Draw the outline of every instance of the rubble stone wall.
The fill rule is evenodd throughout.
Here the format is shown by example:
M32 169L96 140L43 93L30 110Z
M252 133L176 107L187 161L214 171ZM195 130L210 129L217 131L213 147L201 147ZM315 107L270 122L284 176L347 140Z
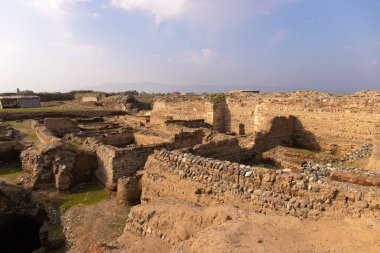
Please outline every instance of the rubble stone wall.
M222 203L228 203L243 208L265 213L271 213L288 214L300 217L314 217L326 214L324 213L342 215L350 214L359 215L366 215L380 217L380 193L378 187L369 187L347 184L328 180L322 183L309 181L300 174L256 167L245 166L245 165L195 156L189 153L185 154L176 151L172 152L161 150L150 156L145 166L144 175L142 179L142 201L159 201L165 199L173 199L187 201L204 206Z
M53 184L59 190L67 190L77 183L88 181L93 177L93 173L97 167L95 155L94 153L70 147L63 144L46 144L48 145L32 146L22 151L20 157L23 170L25 173L26 185L34 189L42 188Z

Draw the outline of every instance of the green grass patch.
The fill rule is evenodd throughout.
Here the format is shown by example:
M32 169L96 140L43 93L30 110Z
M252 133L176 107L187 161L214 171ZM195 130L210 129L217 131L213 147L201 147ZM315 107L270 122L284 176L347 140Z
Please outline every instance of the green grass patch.
M78 107L65 107L61 106L63 107L49 107L31 108L20 108L4 109L0 109L0 113L2 112L7 113L12 112L10 113L15 113L20 112L18 113L29 112L47 112L51 111L56 112L64 111L62 112L71 111L77 111L90 110L94 108Z
M38 141L38 137L37 136L32 129L29 121L8 121L7 124L11 126L13 128L19 131L23 134L23 138L27 141L34 142Z
M311 155L316 154L320 154L321 152L322 151L314 150L308 150L304 149L292 148L288 147L287 149L291 150L298 153L305 154L309 154Z
M19 178L21 174L22 170L21 166L16 164L11 164L13 165L8 165L0 167L0 178L9 184L11 184L15 185L19 182Z
M217 103L221 103L226 101L227 94L223 93L216 93L218 94L214 94L210 95L209 100L211 102L215 104Z
M17 175L21 173L22 169L20 165L16 165L14 164L12 165L8 165L1 167L0 168L0 177L12 176Z
M134 96L136 100L141 102L143 103L150 104L152 103L155 96Z
M65 236L64 234L63 227L62 226L58 224L56 225L45 223L44 224L41 228L41 231L45 231L48 232L49 239L47 240L50 241L61 241L65 240Z
M111 197L111 193L102 185L98 182L92 182L85 184L74 187L69 193L60 193L57 197L53 199L53 204L57 206L61 211L65 211L75 206L80 205L92 205Z

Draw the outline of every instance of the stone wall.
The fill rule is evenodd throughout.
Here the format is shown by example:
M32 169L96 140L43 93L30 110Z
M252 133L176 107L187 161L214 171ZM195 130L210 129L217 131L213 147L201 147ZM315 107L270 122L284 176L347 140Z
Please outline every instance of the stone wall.
M135 146L123 148L119 148L112 146L106 145L102 145L97 148L96 151L98 162L98 167L95 173L97 178L110 190L115 190L117 186L117 182L119 178L125 177L132 176L138 171L143 169L146 162L149 156L153 153L155 149L165 147L167 148L170 147L171 143L166 143L162 144L139 146Z
M193 120L204 119L208 123L213 123L208 119L210 119L209 108L206 107L205 101L203 97L184 97L166 97L158 98L155 102L151 114L151 124L157 124L159 125L164 123L168 120Z
M364 144L372 142L374 127L377 120L373 117L380 111L380 92L361 92L349 95L337 95L314 92L296 92L288 94L283 93L263 94L232 94L226 98L226 102L213 105L205 97L189 97L161 98L155 102L152 113L152 122L161 123L168 119L185 120L204 119L206 123L214 124L215 130L248 134L266 133L271 132L272 122L281 117L294 118L294 134L292 138L295 145L303 148L327 151L338 154L342 154Z
M31 126L34 132L40 141L42 143L48 145L48 144L53 145L62 143L61 139L56 137L54 134L43 125L36 121L31 121Z
M114 134L108 134L96 137L100 142L106 145L109 145L118 147L122 147L127 145L132 144L135 142L135 137L133 133L122 133L118 134L116 133Z
M380 122L378 125L377 123L376 129L374 133L373 148L373 152L369 163L368 168L375 171L379 171L380 173Z
M34 189L43 188L51 185L55 186L57 190L69 190L74 185L78 183L87 181L91 179L97 166L96 158L94 153L78 149L62 144L48 145L32 146L22 151L20 157L24 174L24 182L26 186Z
M76 110L54 111L25 111L21 110L19 111L14 111L10 112L6 111L0 111L0 119L7 120L12 120L35 119L42 119L50 117L51 118L67 117L70 118L80 118L103 117L112 116L125 115L126 112L114 110Z
M333 181L326 178L323 182L315 182L303 175L287 171L273 170L206 158L192 155L188 153L172 152L161 150L150 156L145 166L144 175L142 179L142 201L181 200L191 202L203 206L207 206L220 203L228 203L246 209L267 213L289 214L300 217L317 217L326 214L345 215L349 214L358 215L365 215L380 217L380 190L376 187L369 187L342 183Z
M167 142L171 142L172 140L171 136L165 135L162 134L162 135L151 133L141 133L136 132L134 135L135 143L139 145L149 145L163 143Z
M222 160L226 160L236 162L241 162L241 150L238 139L235 137L219 136L221 137L215 136L212 140L201 144L195 145L193 148L193 153L196 155Z
M59 136L62 136L67 133L75 133L80 131L78 124L74 121L69 118L45 118L44 121L44 126L49 130L55 134Z

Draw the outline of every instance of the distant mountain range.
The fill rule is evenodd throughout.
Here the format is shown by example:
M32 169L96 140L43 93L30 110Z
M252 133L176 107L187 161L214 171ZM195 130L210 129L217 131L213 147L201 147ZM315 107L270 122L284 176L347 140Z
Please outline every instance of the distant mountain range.
M359 87L361 88L333 85L327 86L311 85L308 87L295 86L291 87L274 86L240 85L171 85L155 83L144 82L140 83L121 83L105 84L83 87L83 89L97 90L95 91L116 92L135 90L141 92L143 91L149 93L185 92L205 93L226 92L233 90L258 90L262 92L273 92L277 91L290 92L300 90L309 90L336 93L353 93L357 91L366 89L373 90L378 90L380 86L375 85L371 86Z

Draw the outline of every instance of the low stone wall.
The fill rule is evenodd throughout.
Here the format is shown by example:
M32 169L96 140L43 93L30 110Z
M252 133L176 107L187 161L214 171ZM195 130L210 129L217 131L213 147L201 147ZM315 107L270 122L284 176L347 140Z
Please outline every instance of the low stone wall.
M106 145L102 145L96 148L96 152L98 160L98 168L95 173L97 178L110 190L115 190L117 187L117 182L119 178L125 177L132 176L138 171L143 169L149 155L153 154L154 150L160 148L170 148L172 145L172 143L162 143L162 144L139 146L135 146L123 148L119 148L112 146Z
M153 201L167 199L174 199L188 201L204 206L222 203L229 203L244 209L254 210L258 212L288 214L300 217L316 217L324 214L345 215L350 214L359 216L364 215L380 217L380 191L378 187L368 187L337 182L326 179L317 183L300 174L285 171L246 166L241 164L199 157L188 153L172 152L161 150L150 156L146 164L142 184L142 201Z
M78 124L74 121L68 118L45 118L44 122L44 126L49 130L55 134L61 136L62 136L67 133L75 133L80 131Z
M4 111L0 111L0 119L7 120L7 121L12 120L34 119L55 118L67 117L67 118L100 117L115 116L122 115L126 115L126 112L122 111L114 110L83 110L81 111L77 110L69 111L71 110L59 111L37 111L39 110L33 111L24 111L23 112L21 108L20 111L14 111L10 112Z
M32 121L31 124L31 126L34 132L37 136L40 141L44 144L56 145L62 143L61 139L56 137L54 134L43 125L40 124L36 121Z
M170 136L166 135L161 135L150 133L140 133L136 132L135 134L134 132L134 139L136 144L141 145L151 145L169 142L173 141L172 140L172 138Z
M133 144L135 140L134 141L134 137L133 133L123 133L119 134L109 134L95 138L97 139L102 143L106 145L110 145L118 147L127 146L125 145Z

